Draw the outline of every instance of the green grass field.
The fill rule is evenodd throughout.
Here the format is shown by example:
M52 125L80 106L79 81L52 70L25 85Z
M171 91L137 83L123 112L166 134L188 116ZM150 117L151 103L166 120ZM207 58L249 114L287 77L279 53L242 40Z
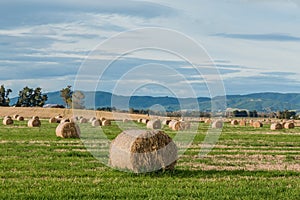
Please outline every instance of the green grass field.
M226 124L215 148L204 158L198 158L199 147L205 136L207 125L201 124L192 146L178 161L175 172L161 172L142 174L135 174L117 171L102 164L87 151L80 139L60 139L55 136L56 124L50 124L46 121L42 121L42 128L26 128L26 122L16 122L13 127L0 125L0 154L1 158L0 169L0 199L300 199L300 127L292 130L270 131L268 125L261 129L256 129L249 127L236 127ZM120 129L114 124L110 127L103 127L110 140L120 133ZM174 132L165 127L165 131L173 137Z

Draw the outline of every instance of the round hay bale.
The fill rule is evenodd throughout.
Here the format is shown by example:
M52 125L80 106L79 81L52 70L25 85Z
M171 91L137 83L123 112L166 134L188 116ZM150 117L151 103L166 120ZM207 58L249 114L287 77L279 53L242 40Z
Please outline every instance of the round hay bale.
M147 124L149 120L147 119L142 119L142 123Z
M39 119L31 119L29 120L27 125L29 126L27 127L40 127L41 125L41 123Z
M76 116L74 116L70 118L70 121L75 123L78 122L79 118Z
M68 118L63 118L65 119L61 119L60 123L63 123L70 122L72 121Z
M255 128L259 128L263 127L263 126L262 122L258 121L253 122L253 125L251 125Z
M211 124L212 122L212 120L210 119L206 119L204 122L207 124Z
M55 116L56 119L60 119L64 118L60 115Z
M161 170L172 170L175 168L176 162L178 158L178 151L176 145L169 136L162 131L152 130L129 130L123 132L117 136L115 140L113 140L110 147L110 151L109 162L112 167L128 171L128 170L137 173L142 173L156 171Z
M251 126L253 126L254 120L249 120L250 127Z
M19 115L17 114L13 116L13 119L17 119Z
M232 120L231 123L231 125L235 125L234 126L239 124L240 123L236 120Z
M72 122L65 122L67 123L60 124L57 126L56 131L56 135L57 137L68 138L79 138L80 136L80 130L77 124L76 124Z
M177 131L182 130L181 122L179 121L175 121L177 122L172 123L172 130Z
M241 120L239 123L240 126L246 126L247 125L247 121L245 120Z
M170 125L168 124L172 121L168 119L169 120L163 120L162 124L165 125Z
M90 124L91 123L98 118L94 117L93 117L89 119Z
M17 120L20 121L24 121L24 117L22 116L18 116Z
M272 125L271 123L270 129L273 130L279 130L283 128L282 125L283 124L277 123L273 123Z
M85 118L80 118L79 121L79 123L87 123L89 121Z
M13 125L14 122L13 119L9 118L4 118L3 121L3 125Z
M6 116L2 119L12 119L12 117L10 116Z
M285 122L284 128L287 129L294 129L295 128L295 124L292 122L287 122L286 124Z
M97 120L92 121L91 125L92 123L92 126L97 127L102 125L102 123L100 119L95 119Z
M221 120L217 120L212 123L212 128L215 129L222 129L223 127L223 121Z
M123 123L128 123L132 120L127 119L123 119Z
M100 117L101 122L102 121L106 120L106 118L104 117Z
M37 116L33 116L32 119L36 119L39 120L39 117Z
M57 123L57 119L54 117L53 117L49 119L49 123Z
M109 120L105 120L103 121L102 122L102 126L110 126L111 125L111 121Z
M150 120L152 121L148 121L147 126L148 129L161 129L161 121L159 120Z
M173 124L177 122L177 120L172 120L169 122L169 126L168 124L169 128L171 128L172 130Z
M143 118L142 120L141 118L137 120L138 123L142 123Z

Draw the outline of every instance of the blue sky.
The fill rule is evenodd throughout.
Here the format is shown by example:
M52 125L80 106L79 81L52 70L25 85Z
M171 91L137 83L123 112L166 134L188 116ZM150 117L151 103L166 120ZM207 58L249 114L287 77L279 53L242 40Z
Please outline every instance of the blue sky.
M192 39L203 47L220 72L219 76L224 84L226 94L244 94L258 92L299 92L300 84L299 73L300 59L300 1L268 0L259 1L235 0L218 1L200 0L162 0L136 1L116 0L92 1L66 0L62 1L54 0L45 2L36 0L5 0L0 2L0 83L14 90L13 95L17 95L18 91L25 86L35 87L40 86L45 91L56 91L68 85L73 85L79 69L92 50L100 44L121 32L148 27L157 27L177 31ZM172 90L166 90L169 84L178 89L177 94L183 97L191 95L183 85L181 80L176 78L171 81L167 76L173 76L168 71L160 70L159 66L166 66L160 69L172 68L184 77L186 82L191 85L197 96L210 96L210 92L206 86L207 80L194 72L189 63L179 59L166 53L144 51L131 54L117 61L105 74L99 84L98 89L126 94L131 92L125 92L129 85L136 84L141 87L135 90L134 95L152 95L161 96L172 95ZM116 52L110 51L101 54L95 61L95 66L99 67L103 63L107 62L107 55L112 55ZM86 86L92 80L87 77L82 83L82 89L91 90ZM133 70L131 75L126 75L126 71L131 70L136 66L142 66L140 70ZM173 39L174 45L183 46L179 41ZM120 41L121 46L129 41ZM201 63L197 63L198 67L205 66ZM149 83L161 83L154 86ZM119 86L115 91L118 80ZM202 71L206 73L203 67Z

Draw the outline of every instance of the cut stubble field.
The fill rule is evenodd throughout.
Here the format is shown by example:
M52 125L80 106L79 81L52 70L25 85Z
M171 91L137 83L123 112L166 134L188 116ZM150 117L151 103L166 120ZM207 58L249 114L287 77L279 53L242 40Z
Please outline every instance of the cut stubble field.
M56 124L50 124L44 119L40 128L26 128L26 122L15 122L14 127L0 125L0 154L1 158L0 169L0 199L299 199L300 193L300 128L270 132L269 125L259 129L248 127L242 127L225 124L219 140L214 149L204 158L198 158L200 147L209 125L200 123L198 132L191 146L179 160L175 170L168 172L156 172L144 174L135 174L118 171L105 166L88 152L80 139L65 139L57 138L55 134ZM121 131L114 122L111 126L102 128L109 139L115 138ZM173 138L176 134L166 126L162 129ZM142 128L146 125L139 124Z

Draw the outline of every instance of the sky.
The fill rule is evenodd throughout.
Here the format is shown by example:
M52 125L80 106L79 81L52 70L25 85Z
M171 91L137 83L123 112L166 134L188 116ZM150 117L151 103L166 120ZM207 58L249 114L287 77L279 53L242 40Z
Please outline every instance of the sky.
M300 84L300 25L300 1L286 0L185 0L145 0L141 1L121 0L82 1L76 0L53 1L25 0L2 0L0 6L0 83L13 90L12 96L16 96L23 87L42 87L44 92L57 91L71 84L75 89L88 90L102 90L127 95L176 96L182 97L199 96L215 96L225 93L230 95L266 92L299 93Z

